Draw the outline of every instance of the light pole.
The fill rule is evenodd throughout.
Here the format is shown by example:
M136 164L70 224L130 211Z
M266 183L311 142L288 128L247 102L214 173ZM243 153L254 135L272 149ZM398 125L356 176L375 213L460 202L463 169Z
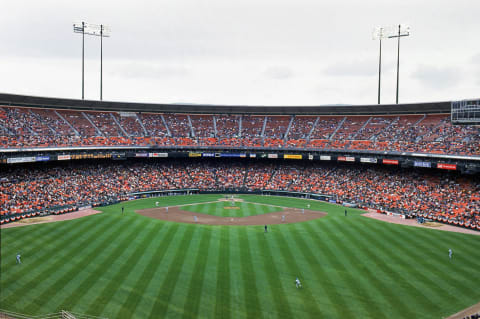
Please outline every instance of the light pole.
M381 68L382 48L382 39L386 38L386 29L383 27L377 27L376 29L375 27L373 34L373 38L374 40L378 39L379 41L379 66L378 71L379 69L378 78L378 104L381 104Z
M397 76L396 97L396 104L398 104L399 96L399 65L400 45L400 39L401 37L405 37L410 35L410 27L406 25L399 24L398 27L398 34L389 36L388 38L396 38L398 39L397 50Z
M103 98L103 37L110 37L110 28L104 25L88 24L84 22L79 23L74 23L73 28L75 33L82 33L82 99L84 99L84 34L90 35L99 36L101 40L100 57L101 55L100 64L100 100L104 99Z

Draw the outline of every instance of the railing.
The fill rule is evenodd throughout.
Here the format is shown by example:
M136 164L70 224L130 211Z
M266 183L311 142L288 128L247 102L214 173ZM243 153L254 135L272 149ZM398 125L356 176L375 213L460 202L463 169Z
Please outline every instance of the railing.
M108 319L105 317L101 317L71 312L64 310L59 311L61 312L47 314L43 315L27 315L19 313L8 311L9 310L0 309L0 318L5 319Z

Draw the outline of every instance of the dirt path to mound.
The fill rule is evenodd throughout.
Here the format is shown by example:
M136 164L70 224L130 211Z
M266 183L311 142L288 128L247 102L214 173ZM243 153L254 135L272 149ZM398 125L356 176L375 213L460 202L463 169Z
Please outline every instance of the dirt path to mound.
M36 217L28 218L13 222L1 225L1 229L15 227L37 224L69 220L80 218L86 216L93 215L102 212L97 210L91 209L87 209L79 211L58 215L51 215L40 217Z
M197 224L216 225L267 225L293 223L307 221L324 217L327 213L309 210L305 210L303 215L301 209L286 208L281 211L258 215L243 217L222 217L186 211L182 210L178 207L170 207L167 213L165 207L140 210L135 212L147 217L169 221L195 224L194 216L197 216ZM285 222L282 221L283 214L285 217Z
M417 227L427 228L453 232L464 233L476 235L480 235L480 232L462 227L452 226L453 225L448 225L441 223L434 223L434 227L426 225L417 223L416 219L402 219L401 217L393 216L389 216L384 214L374 213L366 213L361 215L363 216L392 223L407 225Z

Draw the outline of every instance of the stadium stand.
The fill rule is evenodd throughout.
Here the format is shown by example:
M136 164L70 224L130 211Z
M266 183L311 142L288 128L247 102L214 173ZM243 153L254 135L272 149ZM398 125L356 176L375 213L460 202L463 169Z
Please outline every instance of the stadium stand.
M254 147L327 149L412 152L439 154L480 155L480 128L476 126L455 126L450 123L448 114L387 116L259 116L167 114L100 112L65 110L54 110L12 107L2 107L0 111L0 145L4 148L68 146L169 145L239 146Z
M42 166L15 167L3 173L0 183L0 212L3 217L16 214L29 214L50 209L56 211L74 209L82 205L96 205L128 198L130 193L142 191L184 189L193 188L203 190L235 190L252 191L264 189L314 193L332 195L338 203L347 202L355 202L366 208L405 214L407 216L423 216L432 219L473 228L480 226L480 182L473 177L431 171L369 166L301 163L295 164L269 162L243 161L193 160L186 161L165 160L156 162L146 161L136 161L121 163L92 163Z

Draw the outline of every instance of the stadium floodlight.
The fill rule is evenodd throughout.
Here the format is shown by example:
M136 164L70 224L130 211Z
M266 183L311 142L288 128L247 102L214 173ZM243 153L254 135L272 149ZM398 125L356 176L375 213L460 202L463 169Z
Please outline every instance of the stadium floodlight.
M410 26L403 24L399 24L398 27L398 33L396 34L389 35L388 38L396 38L398 39L397 50L397 77L396 98L396 104L398 104L399 90L399 65L400 45L400 39L401 37L405 37L410 35Z
M101 44L101 48L100 57L101 58L100 65L100 100L104 99L103 98L103 37L110 37L111 31L109 27L102 24L100 25L82 22L80 23L74 23L73 28L75 33L82 33L82 99L84 99L84 38L85 34L89 35L98 36L100 37Z
M385 27L376 27L373 32L373 39L375 40L379 39L379 62L378 89L378 104L380 104L381 96L381 67L382 47L382 39L388 38L387 37L387 28Z

